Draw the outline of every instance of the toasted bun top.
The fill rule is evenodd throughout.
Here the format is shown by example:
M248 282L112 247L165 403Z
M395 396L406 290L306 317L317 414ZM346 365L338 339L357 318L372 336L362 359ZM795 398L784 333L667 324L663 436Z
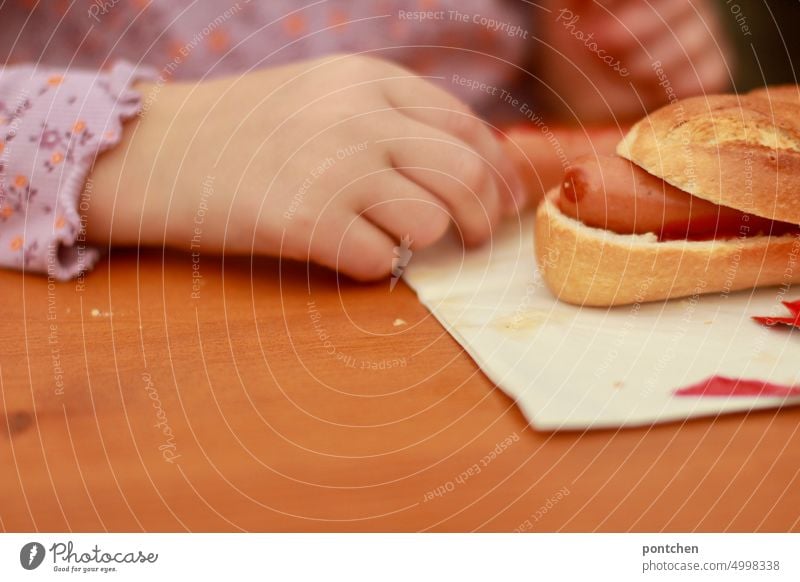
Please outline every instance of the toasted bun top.
M712 95L677 101L654 112L634 125L617 147L617 153L678 188L711 202L770 219L800 224L800 94L795 86L783 86L759 90L747 95Z
M764 98L779 102L783 101L796 103L800 103L800 86L796 85L776 85L772 86L768 86L750 91L747 95L750 96Z

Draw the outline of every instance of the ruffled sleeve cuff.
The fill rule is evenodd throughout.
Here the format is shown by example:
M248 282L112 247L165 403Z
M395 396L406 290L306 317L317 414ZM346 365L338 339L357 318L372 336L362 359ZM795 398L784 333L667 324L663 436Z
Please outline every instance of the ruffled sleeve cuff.
M155 72L148 68L139 68L122 61L107 72L45 70L39 67L25 66L7 68L0 72L0 265L43 274L58 280L67 280L92 267L100 256L98 250L85 244L84 215L92 196L98 195L86 181L97 155L119 144L124 122L138 114L141 108L141 95L131 87L138 79L155 79Z

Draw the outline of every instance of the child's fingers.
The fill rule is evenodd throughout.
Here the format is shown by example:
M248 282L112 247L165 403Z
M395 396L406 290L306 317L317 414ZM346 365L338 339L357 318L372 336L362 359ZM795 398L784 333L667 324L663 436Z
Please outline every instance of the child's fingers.
M391 105L405 116L455 136L472 147L496 173L497 188L504 200L504 204L507 209L514 209L522 206L524 199L521 182L512 163L507 157L498 139L485 123L466 106L444 90L426 81L419 79L411 79L400 82L387 84L387 97Z
M444 235L450 225L450 217L442 202L436 198L420 185L397 172L391 172L391 176L383 176L371 192L366 195L362 215L389 235L396 241L413 241L413 248L424 248L435 242Z
M319 221L314 229L303 260L311 260L360 281L370 281L388 276L392 269L393 250L397 244L385 233L362 216L336 210L329 210Z
M427 190L446 205L458 226L466 245L480 244L490 236L494 224L498 221L502 211L500 196L495 178L484 158L467 144L434 128L419 124L415 124L409 137L391 139L388 144L392 164L400 173Z

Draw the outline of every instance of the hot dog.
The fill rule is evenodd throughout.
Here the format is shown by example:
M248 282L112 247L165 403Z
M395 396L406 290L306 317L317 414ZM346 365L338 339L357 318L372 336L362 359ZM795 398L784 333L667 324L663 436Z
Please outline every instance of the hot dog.
M667 105L634 124L616 148L616 156L603 155L573 159L560 184L548 192L537 210L534 232L534 246L539 272L550 290L560 300L579 305L612 306L773 286L785 287L800 282L800 94L794 86L744 95L721 95L690 98Z
M560 211L588 226L607 229L620 234L636 234L655 233L660 241L673 240L706 240L756 236L766 234L776 236L800 232L798 225L768 219L716 204L691 195L665 182L625 159L615 155L584 156L576 160L565 172L557 202Z

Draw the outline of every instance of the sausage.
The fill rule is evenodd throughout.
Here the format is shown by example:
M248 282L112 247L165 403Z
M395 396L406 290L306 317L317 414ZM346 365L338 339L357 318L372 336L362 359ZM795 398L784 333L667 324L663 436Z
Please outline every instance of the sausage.
M531 124L515 126L507 130L506 138L503 142L506 152L516 167L523 182L526 192L527 203L535 207L546 192L559 184L565 170L565 166L581 157L594 152L611 155L615 151L616 145L628 129L615 127L549 128L545 131L537 126Z
M566 171L557 202L561 212L590 226L607 229L620 234L634 234L655 233L660 240L706 240L755 236L761 234L781 235L786 234L800 234L800 226L747 214L735 209L717 205L689 194L652 175L624 158L609 154L608 156L585 156L575 161Z

